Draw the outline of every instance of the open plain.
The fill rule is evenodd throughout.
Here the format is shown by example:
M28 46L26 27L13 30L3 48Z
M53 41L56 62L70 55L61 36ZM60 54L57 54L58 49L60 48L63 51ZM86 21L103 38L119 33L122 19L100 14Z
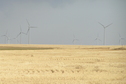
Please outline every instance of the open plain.
M126 84L126 46L120 47L122 46L93 46L73 45L2 45L1 43L0 48L0 84Z

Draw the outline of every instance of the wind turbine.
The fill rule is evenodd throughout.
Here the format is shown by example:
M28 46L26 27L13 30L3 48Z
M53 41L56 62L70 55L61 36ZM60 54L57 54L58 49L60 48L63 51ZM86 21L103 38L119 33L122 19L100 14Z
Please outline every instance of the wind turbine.
M102 41L98 38L99 36L97 33L97 37L95 39L97 45L98 45L98 41Z
M30 29L32 28L36 28L38 27L30 26L30 25L27 19L26 20L28 24L28 28L27 32L28 36L28 45L30 42Z
M119 33L119 42L121 46L122 44L122 40L126 40L125 39L124 37L123 39Z
M104 38L103 43L105 46L106 40L106 34L105 29L111 25L112 25L112 23L106 26L105 26L99 22L98 22L104 29Z
M17 38L12 38L15 39L17 43L20 43Z
M74 33L73 36L74 37L72 42L73 42L74 45L76 40L77 41L79 40L77 39L76 39Z
M10 41L11 40L13 40L9 38L11 37L6 36L7 38L7 42L9 45Z
M10 40L13 40L8 36L8 32L6 33L7 43L10 44Z
M22 34L25 34L26 36L26 33L22 32L22 29L20 25L20 31L16 38L13 39L16 39L20 36L20 43L21 45L21 40ZM17 40L17 41L18 41L19 40Z
M5 37L5 38L5 44L9 43L7 42L6 41L8 41L8 35L7 37L8 29L5 34L1 36L4 37Z

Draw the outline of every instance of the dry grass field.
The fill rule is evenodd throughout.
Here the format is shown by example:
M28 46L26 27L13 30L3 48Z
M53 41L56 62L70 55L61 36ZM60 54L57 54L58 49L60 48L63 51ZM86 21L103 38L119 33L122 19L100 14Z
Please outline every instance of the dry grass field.
M122 46L91 46L71 45L0 45L0 84L126 84L126 46L120 47Z

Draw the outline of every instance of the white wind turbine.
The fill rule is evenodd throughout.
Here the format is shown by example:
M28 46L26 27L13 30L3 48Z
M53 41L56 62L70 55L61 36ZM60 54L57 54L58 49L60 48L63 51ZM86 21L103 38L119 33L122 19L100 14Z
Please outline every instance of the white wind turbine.
M99 39L99 35L97 33L97 36L94 41L96 41L96 45L98 45L98 41L102 41Z
M120 45L124 45L122 43L122 41L126 39L124 37L123 39L119 33L119 41Z
M18 38L20 35L20 45L21 43L22 38L21 40L22 34L25 34L26 36L26 33L22 32L22 29L20 25L20 31L16 38L13 38L17 40L18 43L17 37Z
M79 40L77 39L76 39L74 33L73 36L74 37L72 42L73 42L74 45L76 40L77 41Z
M104 29L104 36L103 43L105 46L106 40L106 34L105 29L111 25L112 25L112 23L106 26L105 26L99 22L99 23Z
M30 42L30 29L32 28L36 28L38 27L30 26L30 25L27 19L26 20L28 24L28 28L27 32L28 36L28 45Z

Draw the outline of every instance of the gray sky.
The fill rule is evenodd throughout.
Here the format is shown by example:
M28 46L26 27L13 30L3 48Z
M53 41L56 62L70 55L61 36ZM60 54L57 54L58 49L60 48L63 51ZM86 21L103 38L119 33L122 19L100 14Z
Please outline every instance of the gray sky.
M97 22L99 22L106 26L111 23L113 23L112 25L107 28L106 29L106 45L119 45L119 32L121 36L121 37L125 38L122 42L122 43L126 45L126 6L126 0L0 0L0 35L4 35L8 29L8 36L11 38L15 38L20 31L20 24L23 32L27 32L28 28L28 25L26 19L28 20L31 26L35 26L39 27L35 29L31 29L30 42L32 44L72 44L73 39L79 39L79 41L75 41L76 46L77 45L95 45L96 43L95 39L98 35L100 40L102 41L98 41L98 45L103 45L103 34L104 30L102 26ZM22 35L22 41L23 45L28 43L28 36L26 35ZM5 37L0 37L0 43L3 44L5 43ZM16 40L11 40L10 43L13 44L17 44ZM19 37L18 40L20 39Z

